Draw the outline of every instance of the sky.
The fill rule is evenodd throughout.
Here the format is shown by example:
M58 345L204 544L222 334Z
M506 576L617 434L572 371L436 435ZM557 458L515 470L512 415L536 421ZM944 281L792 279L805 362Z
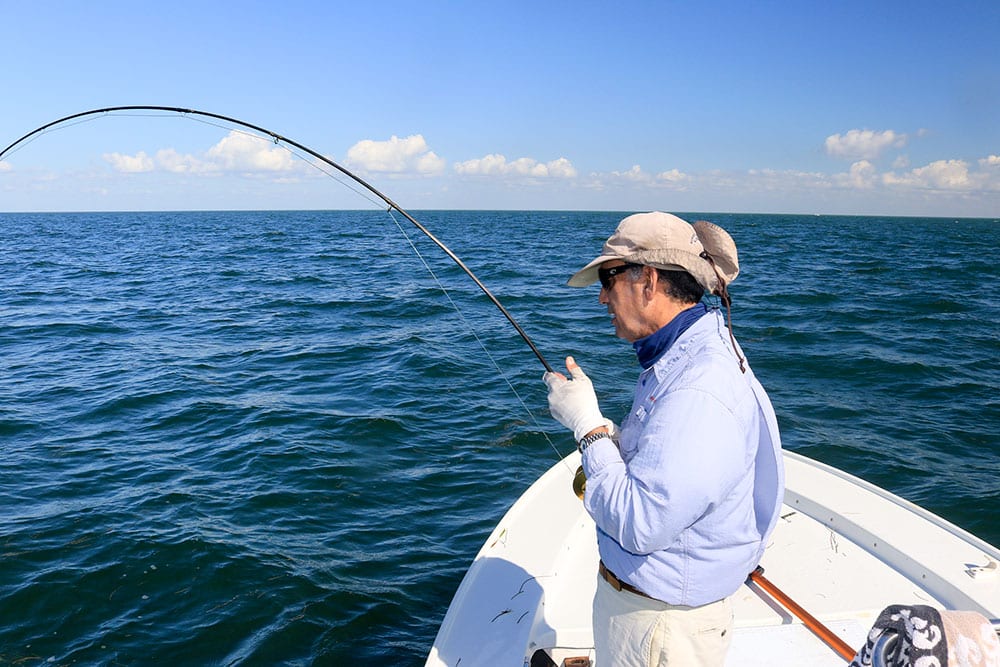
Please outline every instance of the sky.
M159 105L189 108L234 117L295 140L357 174L406 209L508 209L781 213L1000 218L1000 1L736 2L561 2L336 2L64 2L0 0L4 29L0 75L0 150L35 128L70 114L117 105ZM41 211L368 208L375 205L305 161L304 156L231 126L173 114L107 114L45 132L0 159L0 211Z

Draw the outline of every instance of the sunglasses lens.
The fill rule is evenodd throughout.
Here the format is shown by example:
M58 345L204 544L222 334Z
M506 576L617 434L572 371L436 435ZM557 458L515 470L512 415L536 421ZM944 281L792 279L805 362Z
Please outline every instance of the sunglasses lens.
M631 263L624 264L609 268L606 269L602 268L598 270L598 275L600 283L605 290L610 290L612 285L612 278L630 268L640 266L639 264Z

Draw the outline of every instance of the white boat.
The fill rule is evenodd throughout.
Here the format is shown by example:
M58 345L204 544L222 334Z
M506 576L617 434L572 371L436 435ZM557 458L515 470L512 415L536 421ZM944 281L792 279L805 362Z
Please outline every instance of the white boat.
M976 611L997 624L1000 611L1000 550L933 514L878 487L829 466L790 452L784 452L786 490L781 515L761 562L766 579L849 646L860 649L882 609L892 604L929 605L942 610ZM598 557L594 524L570 486L580 458L576 452L546 471L512 506L486 540L456 592L427 659L426 665L513 667L543 665L594 664L590 607L597 583ZM843 666L847 661L756 583L744 584L734 597L735 628L726 666Z

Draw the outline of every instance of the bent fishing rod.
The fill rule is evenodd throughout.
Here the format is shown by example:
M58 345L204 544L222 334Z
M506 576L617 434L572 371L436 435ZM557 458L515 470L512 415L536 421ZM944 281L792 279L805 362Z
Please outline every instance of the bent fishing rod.
M128 106L116 106L90 110L66 116L41 126L19 138L0 152L0 160L16 147L29 139L63 123L87 117L118 112L139 111L152 111L173 113L211 118L247 128L268 137L276 144L285 144L301 151L342 173L369 191L387 205L389 209L397 211L433 242L465 272L506 318L529 347L548 372L555 372L536 346L516 320L493 294L454 252L405 210L373 186L345 167L302 144L267 129L229 116L186 108L167 106L145 105L132 105Z

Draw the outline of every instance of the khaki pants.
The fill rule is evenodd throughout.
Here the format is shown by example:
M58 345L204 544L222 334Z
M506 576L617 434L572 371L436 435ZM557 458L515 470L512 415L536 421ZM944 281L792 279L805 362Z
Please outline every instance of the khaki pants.
M625 591L616 591L603 577L598 577L598 586L594 601L595 667L722 667L732 637L733 619L731 599L727 598L699 607L674 606Z

